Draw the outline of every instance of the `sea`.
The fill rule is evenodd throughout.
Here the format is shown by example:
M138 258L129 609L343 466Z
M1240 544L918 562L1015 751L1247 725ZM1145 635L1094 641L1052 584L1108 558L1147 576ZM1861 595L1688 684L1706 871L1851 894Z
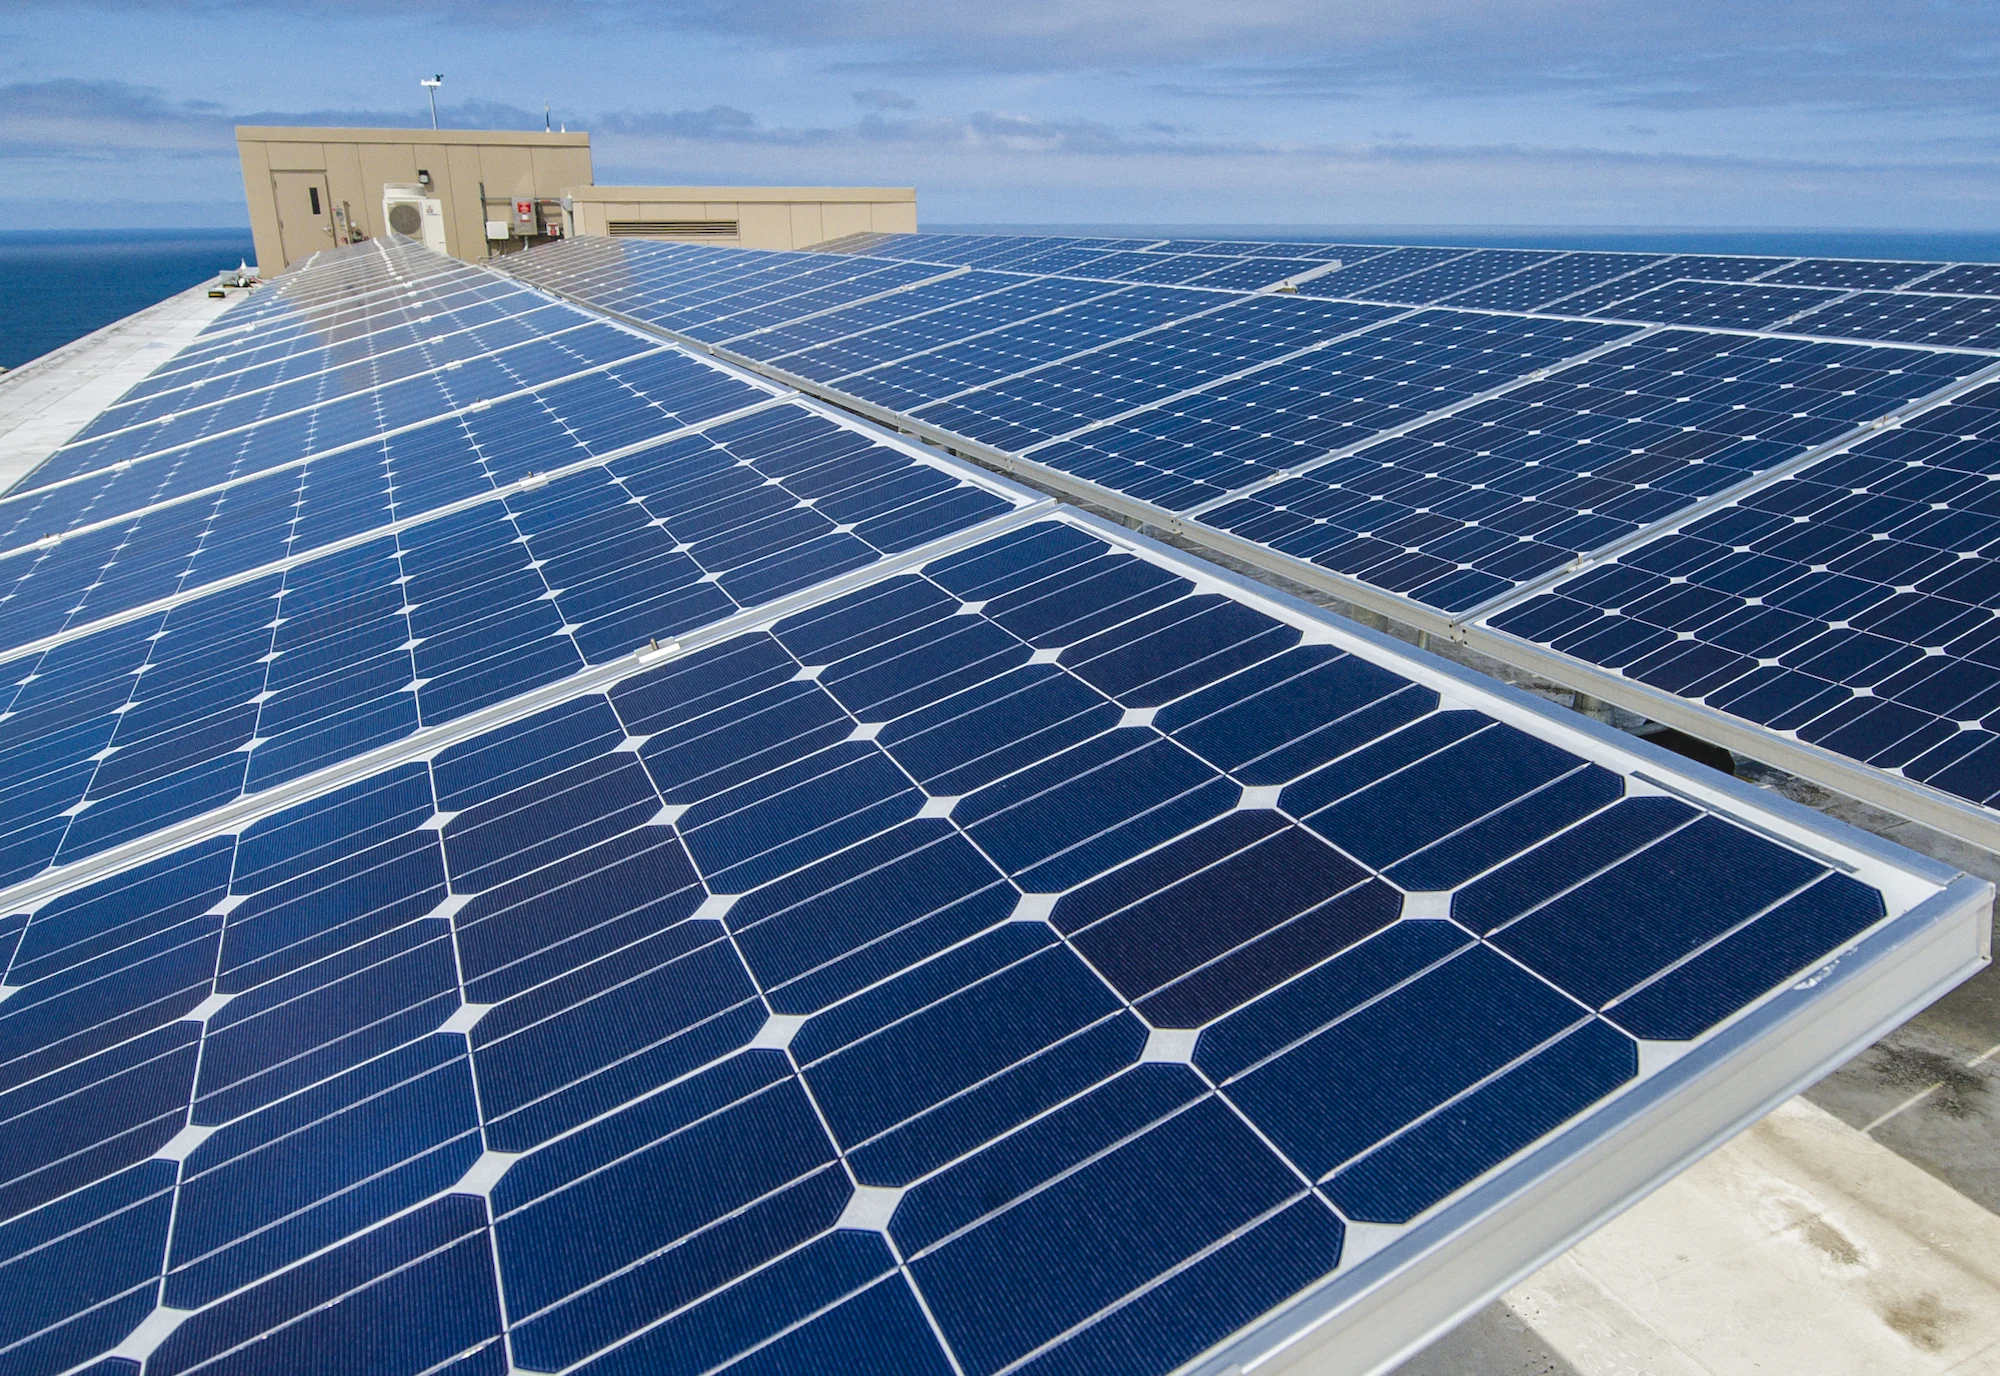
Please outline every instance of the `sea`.
M12 368L256 256L246 229L59 230L0 231L0 367ZM1801 229L1749 229L1435 225L1048 224L930 224L928 230L966 233L1026 233L1252 240L1752 254L2000 262L2000 233Z
M236 229L46 230L0 232L0 367L10 369L147 306L256 257L248 228Z

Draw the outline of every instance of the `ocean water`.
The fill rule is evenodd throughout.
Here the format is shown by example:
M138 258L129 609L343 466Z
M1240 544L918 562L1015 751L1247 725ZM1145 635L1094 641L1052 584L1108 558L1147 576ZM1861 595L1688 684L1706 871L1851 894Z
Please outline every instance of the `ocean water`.
M186 229L174 230L0 231L0 367L12 368L256 256L247 229Z

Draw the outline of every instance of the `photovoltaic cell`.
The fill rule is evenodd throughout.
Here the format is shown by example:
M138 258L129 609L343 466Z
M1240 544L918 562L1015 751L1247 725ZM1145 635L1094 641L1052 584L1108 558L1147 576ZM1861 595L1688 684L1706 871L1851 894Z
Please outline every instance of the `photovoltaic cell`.
M562 304L538 301L532 293L522 292L521 313L459 326L459 321L432 321L421 337L410 338L407 331L383 339L371 334L339 348L301 351L276 362L237 369L210 380L114 405L78 434L80 438L130 427L169 413L213 406L249 394L348 368L355 376L365 371L378 385L393 378L430 370L542 338L590 321L582 312ZM339 380L321 385L340 386Z
M1004 449L1023 450L1104 419L1191 390L1377 322L1392 314L1387 308L1272 297L1251 297L1190 320L1169 324L1127 342L1118 343L941 401L914 407L910 414L966 437Z
M432 452L460 427L486 446L484 452L462 451L416 470L404 465L400 486L362 451L374 437L397 429L404 418L364 397L349 405L299 415L73 482L32 489L0 500L0 547L19 548L49 535L68 533L283 468L296 468L310 458L327 496L348 494L357 483L374 487L406 517L489 486L598 454L762 401L770 392L674 350L663 350L494 402L479 403L412 422L423 428L379 441L393 451Z
M399 430L398 385L136 464L20 500L14 528L61 520L76 533L0 560L0 628L21 650L0 722L0 1352L4 1371L709 1372L1165 1373L1192 1361L1251 1363L1316 1314L1342 1322L1446 1229L1548 1228L1516 1191L1626 1125L1707 1141L1678 1086L1718 1073L1796 1083L1800 1017L1822 1030L1868 978L1899 1006L1962 971L1875 959L1942 923L1977 926L1991 891L1091 520L1018 515L1030 497L666 349ZM1199 521L1314 475L1317 495L1263 503L1264 519L1406 504L1369 579L1450 605L1528 564L1474 567L1500 522L1533 518L1515 552L1684 505L1976 372L1975 356L1201 290L1024 274L1197 268L1231 282L1412 252L1359 246L863 235L821 254L579 239L513 259L523 278L708 339L731 329L794 376L859 382L1076 473ZM1925 702L1985 714L1977 667L1989 392L1976 392L1794 473L1523 606L1667 629L1683 658L1720 646L1689 594L1781 587L1812 641L1778 643L1765 591L1738 600L1785 672L1869 685L1810 723L1860 759ZM238 401L490 328L511 286L397 240L320 255L229 313L175 363ZM1468 254L1443 273L1525 293L1594 288L1619 262ZM1958 795L1973 798L1993 732L1967 715L1951 720ZM1609 615L1569 594L1602 574L1654 578ZM491 385L458 353L435 387ZM1892 748L1943 748L1915 727Z
M1990 803L2000 790L2000 664L1991 648L2000 577L1991 556L2000 543L2000 507L1991 488L2000 468L2000 389L1986 387L1787 477L1497 616L1494 627L1975 803Z
M1753 330L1771 328L1798 315L1838 299L1839 291L1806 287L1784 287L1696 281L1673 281L1589 313L1599 316Z
M1036 461L1172 510L1186 510L1396 427L1621 337L1628 328L1430 310L1377 325L1279 363L1207 386L1194 393L1025 451Z
M1228 296L1170 287L1131 286L1013 324L837 377L831 384L843 393L891 409L910 409L1110 343L1175 320L1199 315L1231 304Z
M768 361L790 373L815 380L830 380L1114 292L1115 285L1058 279L1032 280L975 272L864 307L729 343L729 350L746 358ZM963 300L955 299L954 287L977 280L981 290ZM866 310L849 324L843 317Z
M1644 1085L1638 1039L1694 1043L1935 886L1824 858L1638 780L1629 751L1474 686L1065 517L1014 530L498 725L45 900L7 922L0 1037L0 1276L10 1292L0 1351L20 1371L88 1364L167 1306L148 1370L292 1371L336 1355L352 1370L1168 1372L1351 1264L1342 1252L1352 1222L1402 1229L1556 1128Z
M1981 361L1971 356L1664 330L1202 513L1205 522L1365 582L1451 612L1464 611L1833 439L1976 371Z
M1525 310L1538 308L1571 295L1584 288L1631 272L1649 263L1659 261L1664 255L1574 252L1561 254L1489 283L1444 298L1445 304L1501 310Z
M1912 283L1918 290L1981 295L2000 295L2000 265L1986 264L1957 264Z
M953 532L1012 508L1009 499L792 404L593 467L65 642L22 660L0 728L1 788L16 800L0 865L11 878L119 843L555 680Z
M378 377L374 367L361 368L353 378L327 373L219 405L164 417L144 426L70 444L53 455L27 479L39 485L89 474L192 445L208 437L235 433L268 423L310 424L331 433L346 434L366 416L380 415L390 427L409 424L648 352L653 345L641 337L605 324L585 323L562 333L508 348L449 370L445 366L404 376Z
M1935 263L1832 259L1806 259L1762 276L1759 281L1779 284L1854 289L1884 289L1905 286L1913 279L1935 271L1937 267Z
M1759 258L1728 255L1681 255L1642 266L1636 256L1632 261L1636 269L1591 288L1542 304L1548 309L1566 314L1586 315L1676 281L1751 282L1794 261L1783 258Z
M1020 285L1019 279L1007 275L973 271L898 291L889 297L851 305L799 322L759 329L724 341L732 353L760 359L771 359L832 340L841 339L878 326L904 321L923 313L955 305Z
M1363 295L1370 289L1436 266L1466 254L1466 250L1441 248L1410 247L1391 250L1342 267L1300 285L1300 293L1311 296L1332 297Z
M1858 292L1797 319L1787 327L1795 332L1982 349L2000 349L2000 298L1906 292Z
M1466 254L1378 287L1372 287L1360 293L1369 299L1415 305L1431 303L1492 280L1546 262L1558 255L1546 251L1528 250L1485 250Z

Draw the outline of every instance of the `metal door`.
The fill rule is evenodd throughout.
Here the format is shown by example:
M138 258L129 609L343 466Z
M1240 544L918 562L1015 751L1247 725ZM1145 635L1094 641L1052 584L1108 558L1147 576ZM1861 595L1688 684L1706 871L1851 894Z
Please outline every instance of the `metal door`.
M335 244L332 206L324 173L319 171L274 171L272 175L282 248L287 265Z

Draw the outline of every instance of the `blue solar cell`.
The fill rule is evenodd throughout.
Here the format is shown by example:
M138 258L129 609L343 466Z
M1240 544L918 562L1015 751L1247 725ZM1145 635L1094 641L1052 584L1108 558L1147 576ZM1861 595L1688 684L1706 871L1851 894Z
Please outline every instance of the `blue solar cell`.
M834 384L840 392L880 405L907 410L1104 345L1177 319L1199 315L1229 301L1214 294L1169 287L1132 286L1031 319L837 378Z
M1662 261L1665 255L1614 252L1610 253L1567 252L1546 259L1480 286L1472 287L1444 299L1445 304L1501 310L1530 310L1571 296L1582 289L1622 277L1648 265Z
M976 271L907 288L883 298L845 306L811 318L777 326L769 326L729 339L728 348L733 353L761 360L774 359L886 324L902 323L921 315L1022 285L1017 277Z
M1513 897L1493 941L1514 946L1588 902L1645 942L1572 935L1539 961L1555 979L1614 957L1626 971L1706 968L1672 963L1722 921L1760 942L1765 988L1880 916L1851 898L1757 928L1764 890L1633 918L1608 890L1635 874L1657 895L1688 865L1638 840L1607 856L1584 842L1622 813L1615 776L1330 646L1297 647L1298 630L1069 524L1043 522L852 593L355 784L36 913L6 978L36 988L32 956L93 903L118 917L117 966L87 987L148 995L130 924L193 924L202 975L156 1018L202 1003L201 1065L155 1130L85 1180L113 1180L187 1120L215 1128L153 1193L178 1200L164 1256L139 1269L195 1314L160 1351L181 1364L275 1325L269 1353L408 1314L355 1349L386 1368L489 1347L504 1316L516 1362L608 1370L745 1351L786 1328L797 1352L944 1362L934 1331L897 1318L922 1302L962 1369L993 1370L1026 1357L1060 1371L1118 1352L1165 1370L1338 1265L1342 1217L1408 1218L1633 1075L1630 1038L1439 914L1414 919L1381 865L1447 830L1456 869ZM1345 798L1356 780L1413 787L1412 761L1459 770L1419 835L1329 826L1324 805L1293 817L1242 794L1252 778ZM1676 801L1689 843L1805 898L1826 890L1827 866ZM932 733L983 712L1004 749L1042 742L988 777L955 752L948 795L902 771ZM840 1222L853 1182L910 1192L888 1222L909 1267ZM447 1193L483 1148L516 1154L489 1198ZM1192 1065L1146 1062L1153 1027L1203 1028ZM135 1288L134 1317L66 1333L83 1359L115 1343L153 1292ZM89 1077L122 1073L73 1038L55 1053ZM1704 998L1716 1017L1760 991L1741 978ZM996 1322L993 1293L1062 1296ZM1538 821L1482 853L1481 829L1530 812ZM48 999L22 992L0 1009L0 1036ZM1197 1164L1228 1188L1160 1191ZM1081 742L1047 736L1045 721L1088 723ZM1059 806L1042 776L1089 789ZM1571 889L1543 857L1598 879ZM1071 893L1023 913L1023 890ZM1614 786L1557 800L1582 778ZM1540 880L1499 882L1532 859Z
M1742 717L1982 804L2000 792L1989 760L2000 696L1989 609L2000 589L1989 555L2000 534L1987 492L1994 463L1995 389L1987 386L1748 494L1732 505L1498 615L1496 627Z
M1395 426L1617 337L1598 327L1433 311L1373 328L1120 419L1074 432L1062 440L1029 447L1035 461L1172 510L1187 510Z
M85 1369L164 1303L189 1312L152 1353L148 1370L549 1371L1168 1371L1340 1270L1349 1220L1401 1226L1639 1078L1634 1036L1693 1041L1887 918L1879 856L1851 871L1717 811L1630 787L1616 747L1436 678L1438 672L1065 516L1022 525L639 667L526 699L526 688L1010 512L1017 502L800 406L778 404L108 626L22 658L0 737L7 882L427 727L456 723L255 817L210 816L164 857L72 871L0 924L0 1284L31 1301L0 1318L0 1364ZM468 448L497 482L619 445L634 412L727 402L676 354L574 391L569 412L504 405L365 448L352 468L235 492L199 518L138 521L117 542L48 561L131 581L239 569L301 493L327 531L445 493ZM933 249L973 262L1130 260L1149 241L909 237L857 254L750 255L699 245L574 244L523 259L527 275L713 320L926 274ZM1575 352L1576 325L1432 315L1373 367L1394 386L1441 367L1513 377ZM964 351L940 324L933 375L961 377L1169 319L1199 293L1137 288L1117 307ZM322 290L308 270L252 304L270 322L402 295L429 255L395 243L345 255ZM1935 637L1954 622L1926 604L1871 597L1860 564L1767 610L1839 609ZM1659 590L1653 568L1615 566L1633 606L1697 621L1726 607ZM1847 368L1820 388L1876 406L1899 388ZM1958 477L1878 493L1911 519ZM1269 321L1324 321L1329 307L1264 297ZM871 327L888 332L977 308L1001 291ZM1794 384L1833 354L1770 365ZM1811 659L1866 655L1851 635Z
M2000 299L1925 293L1918 291L1879 292L1863 291L1823 306L1791 323L1788 328L1799 333L1882 340L1990 350L2000 346Z
M1449 611L1464 611L1833 439L1978 370L1975 356L1667 331L1624 346L1200 513L1205 522L1296 557Z
M1375 254L1300 284L1300 294L1323 297L1343 297L1360 295L1375 287L1435 267L1466 254L1468 250L1458 248L1404 247Z
M912 414L929 423L999 448L1021 452L1118 414L1144 408L1307 347L1374 324L1389 314L1385 309L1275 297L1254 297L1197 318L1170 324L1143 335L958 395L955 399L914 406Z
M38 484L81 476L123 462L159 456L208 438L231 434L304 412L323 434L336 437L320 448L362 437L368 424L379 421L376 430L395 428L637 355L653 347L641 336L601 323L579 323L562 333L540 337L455 366L400 377L377 379L374 368L355 365L356 377L330 372L212 406L171 414L146 425L72 443L51 456L28 479Z
M1368 299L1416 305L1436 302L1471 288L1550 261L1557 254L1542 250L1502 250L1494 249L1466 253L1379 286L1355 287L1354 293Z
M1777 271L1765 274L1758 280L1771 283L1856 289L1885 289L1906 286L1914 279L1934 273L1939 265L1935 263L1845 259L1805 259Z
M1990 264L1956 264L1930 275L1909 283L1918 290L1980 295L2000 295L2000 267Z
M396 518L413 516L535 472L587 460L764 401L765 392L675 351L664 351L435 423L368 444L390 421L373 420L337 443L320 441L320 413L311 413L167 455L164 466L149 462L70 484L27 492L0 502L0 526L17 542L53 529L77 530L158 503L187 499L217 503L217 528L207 532L201 546L234 541L241 521L261 520L264 541L238 561L293 555ZM218 485L248 481L295 484L296 522L286 532L268 501L240 514L229 509L230 490L205 498ZM163 566L145 591L148 597L172 593L174 568Z
M428 522L60 645L37 660L36 679L16 690L15 719L4 728L20 754L10 780L21 796L20 866L80 856L355 755L624 653L951 533L1009 509L1011 501L800 408L778 408ZM49 692L61 695L55 721L34 701ZM72 683L56 667L72 659L86 678Z
M1675 281L1751 282L1787 265L1792 259L1726 255L1681 255L1643 265L1637 257L1630 259L1634 269L1595 286L1543 303L1545 309L1565 314L1586 315Z
M1671 324L1724 327L1755 330L1786 326L1793 318L1838 299L1843 294L1834 289L1676 280L1588 313L1622 319L1656 321Z
M769 357L773 366L792 374L824 382L853 375L874 367L996 331L1037 316L1109 295L1120 289L1108 283L1077 281L1057 278L1028 280L1005 278L1010 285L965 301L881 323L868 323L854 333L792 349L781 355L750 354L759 358ZM1067 320L1048 333L1050 340L1059 341L1070 333Z

